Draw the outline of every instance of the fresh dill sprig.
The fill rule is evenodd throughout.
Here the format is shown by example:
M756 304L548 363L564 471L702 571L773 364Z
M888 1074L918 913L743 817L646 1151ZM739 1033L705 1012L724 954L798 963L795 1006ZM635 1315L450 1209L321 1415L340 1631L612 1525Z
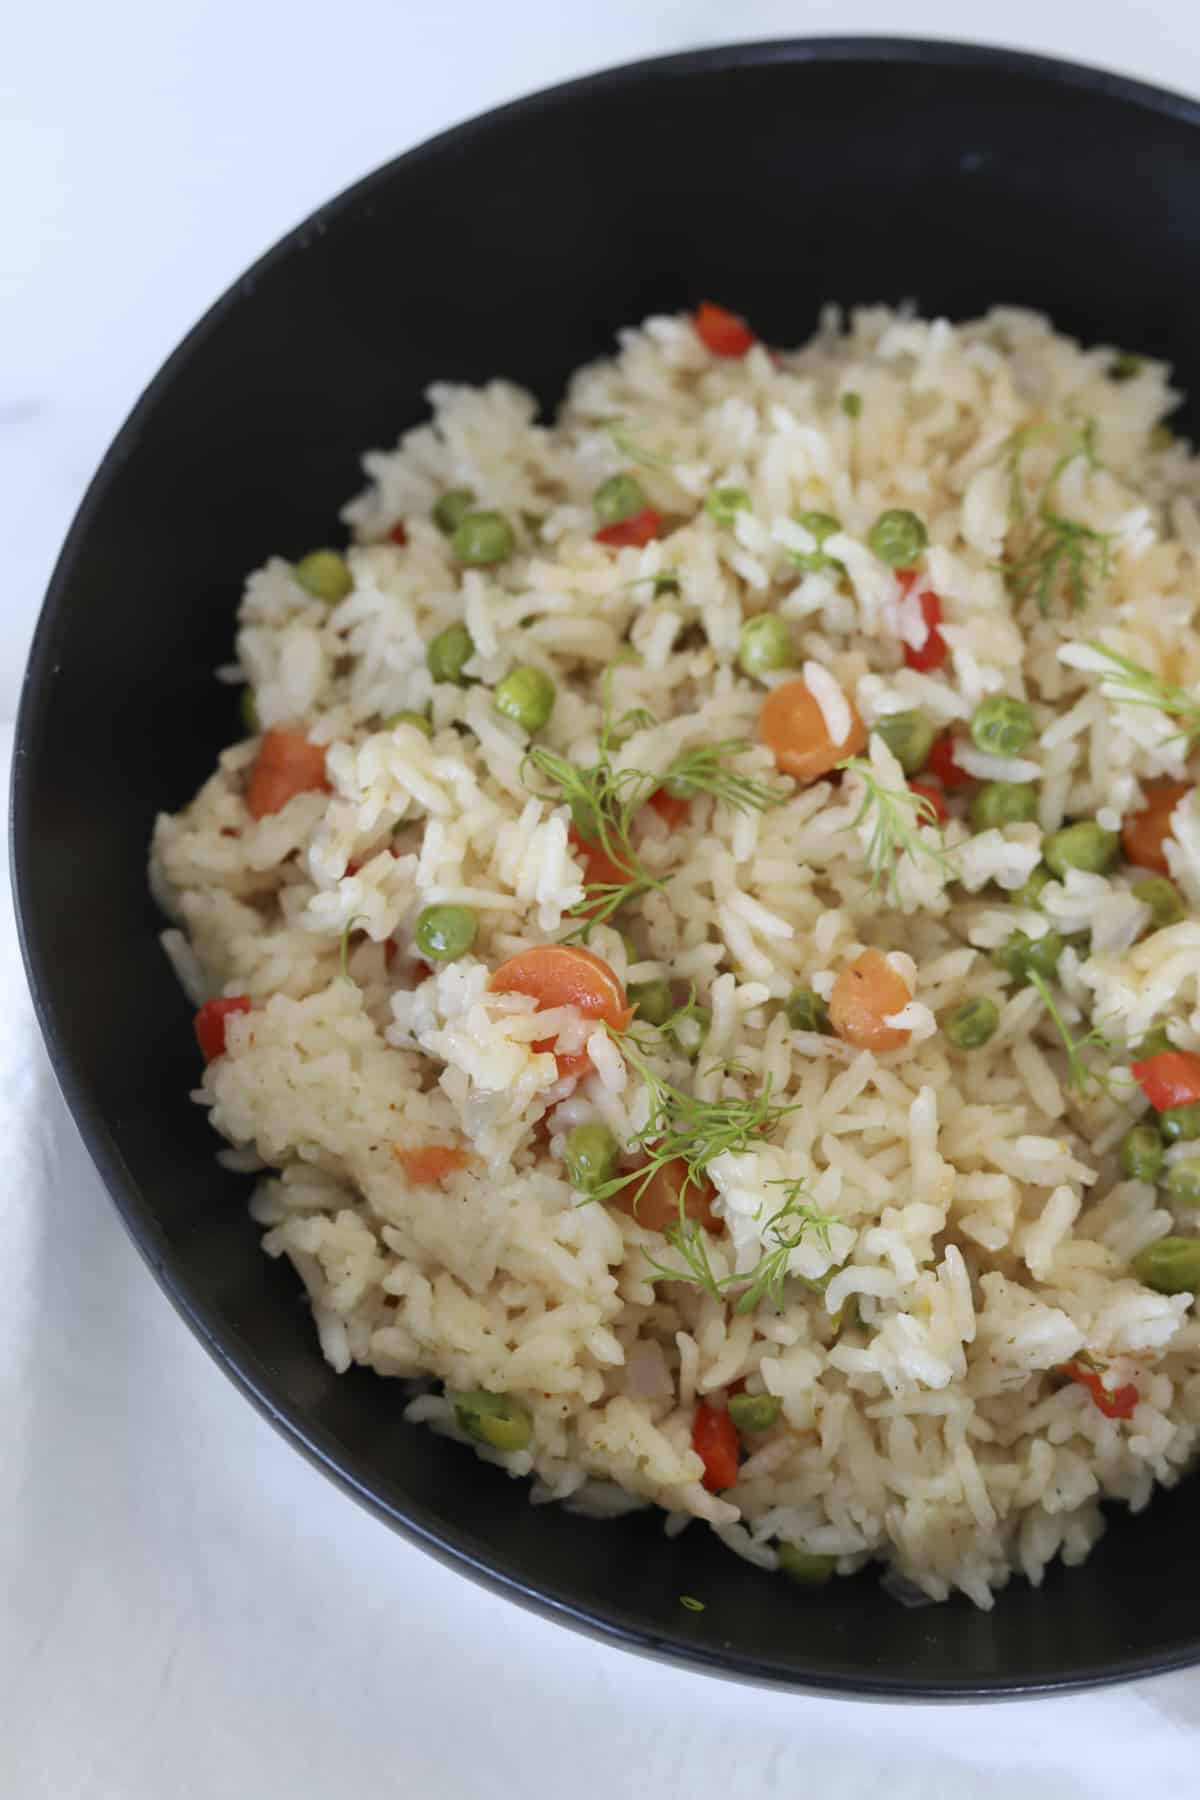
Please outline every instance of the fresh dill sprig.
M864 798L850 828L856 828L870 817L872 824L866 854L872 872L871 891L884 887L891 891L895 888L898 856L907 855L913 862L922 855L936 864L948 879L953 873L953 863L944 847L936 808L928 797L907 787L892 789L883 785L870 762L863 758L851 757L838 764L838 768L856 774L864 784ZM920 827L931 825L938 829L939 842L933 845L920 835Z
M752 748L749 740L735 738L716 742L683 753L672 762L662 782L673 795L686 799L707 793L718 803L738 812L756 811L766 812L782 804L791 797L787 790L742 773L730 765L732 759Z
M1113 1054L1113 1041L1094 1024L1082 1037L1075 1038L1063 1018L1045 978L1036 971L1030 970L1029 979L1039 994L1050 1018L1062 1040L1068 1063L1067 1088L1082 1098L1087 1098L1093 1090L1113 1098L1114 1079L1111 1074L1086 1061L1083 1052L1094 1048L1104 1054Z
M638 441L638 433L644 428L624 418L619 417L606 422L605 429L615 447L633 463L650 469L664 469L670 467L675 460L672 456L648 449Z
M1097 641L1092 641L1086 646L1113 664L1112 670L1101 674L1101 694L1107 699L1123 704L1151 707L1178 721L1181 728L1179 735L1190 739L1200 737L1200 698L1182 687L1164 681L1136 663Z
M1023 528L1024 542L1017 552L1001 564L1010 593L1019 602L1035 594L1041 615L1048 616L1053 600L1062 594L1073 612L1086 610L1092 587L1109 579L1112 536L1062 514L1057 505L1057 484L1068 466L1082 456L1092 470L1101 467L1095 446L1096 424L1090 419L1071 426L1072 436L1065 451L1059 456L1038 492L1032 518L1027 506L1021 460L1032 443L1057 435L1058 427L1043 425L1026 427L1013 434L1008 444L1010 490L1009 505L1013 523Z
M585 883L585 898L570 910L570 915L583 921L577 933L585 939L596 924L608 921L625 903L664 885L643 864L634 841L634 821L656 790L664 786L683 799L705 794L736 811L766 811L789 799L788 792L736 770L731 761L751 746L746 739L728 739L680 754L662 776L634 767L614 768L613 759L631 734L655 723L646 709L634 708L613 717L611 668L605 673L603 715L596 762L584 768L545 746L531 746L522 764L522 778L529 787L526 765L554 790L530 788L544 798L568 805L576 831L587 843L597 846L615 873L625 876L623 880Z
M785 1188L786 1198L764 1227L765 1254L753 1269L721 1277L713 1269L702 1221L688 1215L689 1190L704 1188L708 1168L720 1155L754 1150L796 1104L773 1102L769 1078L757 1095L708 1100L683 1092L657 1074L647 1060L644 1046L630 1033L613 1033L632 1068L645 1084L648 1095L647 1122L635 1140L648 1159L642 1168L615 1177L595 1190L592 1198L602 1200L626 1195L636 1219L639 1201L664 1166L681 1162L686 1168L679 1186L679 1216L664 1233L668 1246L681 1260L682 1266L664 1263L645 1252L655 1279L691 1283L720 1302L736 1289L735 1314L749 1313L767 1296L779 1309L791 1255L809 1231L828 1249L830 1226L837 1220L813 1204L802 1180L784 1180L767 1184Z

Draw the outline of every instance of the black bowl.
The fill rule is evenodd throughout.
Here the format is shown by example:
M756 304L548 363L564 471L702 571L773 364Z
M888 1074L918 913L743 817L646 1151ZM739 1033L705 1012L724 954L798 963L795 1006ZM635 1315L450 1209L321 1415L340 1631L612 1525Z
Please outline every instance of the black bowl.
M434 378L516 377L552 406L573 367L607 349L617 326L709 296L749 315L766 339L794 344L810 333L822 301L917 301L923 309L962 317L1000 301L1043 307L1072 333L1173 358L1185 385L1200 383L1194 312L1200 285L1200 111L1189 102L1110 76L1008 53L942 44L830 40L727 48L633 66L541 94L446 134L368 178L292 233L215 306L155 379L105 459L68 537L40 620L23 697L15 764L13 846L20 920L33 991L58 1076L89 1149L142 1252L180 1311L228 1373L296 1445L378 1515L465 1572L569 1624L697 1668L784 1685L895 1697L962 1697L1047 1690L1166 1670L1200 1658L1191 1566L1195 1488L1162 1495L1140 1519L1114 1512L1108 1536L1081 1571L1051 1570L1039 1591L1015 1580L988 1616L963 1601L909 1613L884 1594L873 1571L805 1597L734 1558L700 1527L669 1543L649 1514L606 1525L527 1505L526 1491L453 1444L401 1423L399 1387L361 1371L337 1378L324 1363L292 1275L260 1254L242 1180L219 1172L205 1117L187 1098L197 1072L189 1009L162 956L143 870L153 814L184 802L237 731L233 702L210 673L228 654L242 575L271 552L295 554L328 537L337 506L359 485L358 456L423 416L423 391ZM704 1598L702 1614L681 1608L681 1593Z

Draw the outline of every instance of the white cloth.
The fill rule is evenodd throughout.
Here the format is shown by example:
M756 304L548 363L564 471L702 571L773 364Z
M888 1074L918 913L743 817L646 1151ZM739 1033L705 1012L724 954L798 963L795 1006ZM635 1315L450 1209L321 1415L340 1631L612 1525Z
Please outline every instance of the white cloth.
M726 1684L612 1651L494 1599L386 1531L302 1462L217 1371L153 1284L101 1189L55 1091L31 1014L12 929L5 873L0 931L0 1140L7 1148L0 1234L7 1280L0 1309L0 1789L5 1800L333 1800L361 1793L410 1800L641 1800L774 1800L812 1794L847 1800L1173 1800L1198 1791L1200 1671L1064 1700L934 1709L821 1701ZM1085 9L1068 0L768 0L608 0L603 10L542 0L355 1L336 9L312 0L111 0L105 7L17 7L6 38L0 157L7 172L0 386L0 513L6 514L0 717L11 719L29 630L55 553L90 472L144 382L213 295L298 217L360 173L457 119L582 70L719 39L820 31L966 35L1074 56L1200 89L1200 17L1187 0L1144 0Z

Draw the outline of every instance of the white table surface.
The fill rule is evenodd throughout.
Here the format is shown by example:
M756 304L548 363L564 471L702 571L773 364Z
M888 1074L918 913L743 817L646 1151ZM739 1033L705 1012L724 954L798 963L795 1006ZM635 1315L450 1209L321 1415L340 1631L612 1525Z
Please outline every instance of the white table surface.
M1061 1700L949 1709L828 1702L740 1688L625 1656L530 1616L449 1573L354 1507L289 1449L220 1375L155 1288L121 1229L55 1092L31 1017L4 883L0 909L0 1121L7 1153L0 1217L0 1427L0 1794L7 1800L337 1800L350 1795L433 1797L651 1796L749 1800L814 1793L910 1800L1195 1795L1200 1789L1200 1671ZM0 511L5 573L0 651L0 722L12 718L29 635L56 550L93 468L145 381L210 300L266 245L350 180L443 127L541 85L617 61L729 39L853 31L975 38L1084 59L1200 92L1200 9L1188 0L724 0L554 0L347 0L320 8L309 0L110 0L103 6L20 5L8 18L0 70L0 148L5 224L0 236Z

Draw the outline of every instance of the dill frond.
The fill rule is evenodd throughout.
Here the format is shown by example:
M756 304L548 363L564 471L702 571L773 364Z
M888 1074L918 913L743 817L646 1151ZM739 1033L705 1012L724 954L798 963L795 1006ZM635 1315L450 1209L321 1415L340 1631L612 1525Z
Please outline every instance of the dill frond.
M875 891L882 886L891 891L895 888L897 859L906 855L914 862L922 856L935 863L948 879L953 875L953 863L944 846L936 809L929 799L906 786L901 789L888 788L883 785L870 762L863 758L851 757L840 763L838 768L856 774L864 784L864 798L850 828L857 828L870 818L872 829L865 854L872 873L871 890ZM931 825L937 829L939 842L933 845L920 835L920 828Z
M630 461L642 467L659 470L669 468L675 460L672 456L649 449L639 442L638 434L645 428L636 423L619 417L606 423L604 427L615 447Z
M1068 1068L1067 1088L1082 1098L1086 1098L1094 1091L1114 1098L1114 1077L1106 1070L1099 1069L1085 1060L1083 1052L1092 1049L1111 1055L1114 1049L1113 1041L1095 1025L1083 1036L1075 1038L1063 1018L1045 978L1035 970L1030 970L1029 981L1037 991L1061 1039L1067 1056Z
M732 766L732 759L753 747L747 739L728 739L687 751L674 760L666 772L663 783L673 794L685 799L707 793L719 803L737 812L757 811L766 812L784 803L791 797L789 791L742 773Z
M1097 641L1092 641L1086 646L1112 663L1112 670L1101 674L1101 693L1104 698L1121 704L1151 707L1180 723L1179 735L1191 739L1200 737L1200 697L1177 685L1165 682L1141 666Z
M1001 564L1010 593L1019 603L1034 594L1043 617L1048 615L1055 597L1064 597L1071 611L1085 611L1093 587L1107 582L1111 571L1111 536L1064 515L1057 505L1057 484L1068 466L1082 456L1092 470L1101 467L1095 446L1096 428L1094 420L1071 425L1071 439L1037 494L1032 517L1027 504L1022 465L1024 454L1033 443L1054 438L1061 428L1050 425L1029 426L1013 434L1008 445L1010 520L1022 529L1023 542L1017 552Z

